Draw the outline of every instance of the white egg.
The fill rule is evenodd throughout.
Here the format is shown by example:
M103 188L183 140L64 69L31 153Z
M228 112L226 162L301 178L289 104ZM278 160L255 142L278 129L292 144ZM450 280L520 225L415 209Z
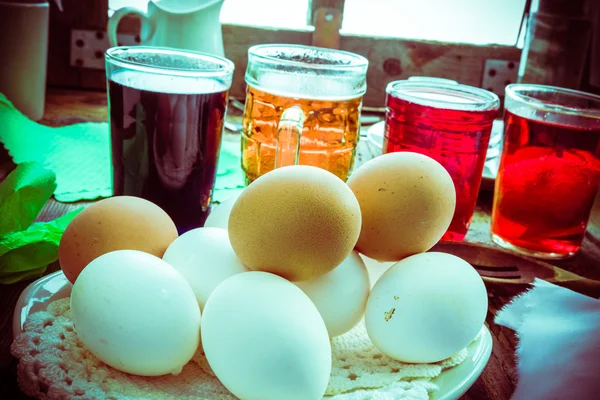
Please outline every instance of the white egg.
M364 255L359 253L363 262L364 262L369 273L369 277L371 285L371 289L384 272L388 270L388 269L397 262L383 262L372 259Z
M205 222L204 227L215 227L219 228L228 229L228 223L230 214L234 204L241 193L241 191L235 194L231 197L217 205L213 205L210 213Z
M162 259L170 264L185 277L192 288L202 310L212 290L225 279L238 273L247 271L247 269L237 257L230 243L227 231L220 228L208 227L210 228L198 228L187 232L178 237L167 249Z
M72 318L76 333L88 350L104 362L117 370L143 376L156 376L171 373L176 375L193 356L199 344L201 314L194 293L181 274L161 259L150 254L134 250L119 250L102 255L89 263L79 276L73 287L70 301Z
M338 336L352 329L360 320L364 313L370 288L369 274L365 265L359 254L354 251L337 267L331 271L314 279L294 283L309 296L321 314L329 333L330 337Z
M215 289L205 306L202 323L202 343L208 361L212 369L224 386L240 399L282 400L304 400L321 399L327 387L331 370L331 347L325 324L311 300L294 284L276 275L258 271L239 274L227 279Z
M477 335L485 321L488 300L485 286L480 276L467 262L451 254L430 252L411 256L395 264L381 276L374 286L369 297L365 313L365 321L368 334L374 345L385 354L400 361L415 363L437 362L453 355L468 345Z

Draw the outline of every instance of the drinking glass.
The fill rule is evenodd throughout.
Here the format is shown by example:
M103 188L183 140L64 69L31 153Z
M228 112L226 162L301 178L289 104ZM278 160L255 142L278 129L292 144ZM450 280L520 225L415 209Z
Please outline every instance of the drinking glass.
M501 246L526 255L542 258L553 259L567 258L575 254L580 247L600 181L600 96L557 87L528 84L510 84L506 89L504 121L504 139L498 174L496 180L491 229L493 241Z
M368 62L363 56L343 51L296 45L260 45L249 48L246 75L247 91L242 132L242 166L248 183L279 166L294 164L313 165L330 171L345 181L353 167L356 149L359 138L359 120L363 95L366 90L366 74Z
M483 89L455 83L430 80L403 80L389 83L386 90L386 119L383 149L383 153L406 151L421 153L434 159L446 168L453 180L456 191L456 209L450 225L441 240L462 241L466 235L475 207L482 176L493 121L499 111L499 100L496 95Z
M226 59L196 52L154 47L113 47L106 52L106 69L111 133L114 194L138 196L154 202L169 214L181 233L193 228L202 226L210 210L227 101L234 67L232 62Z

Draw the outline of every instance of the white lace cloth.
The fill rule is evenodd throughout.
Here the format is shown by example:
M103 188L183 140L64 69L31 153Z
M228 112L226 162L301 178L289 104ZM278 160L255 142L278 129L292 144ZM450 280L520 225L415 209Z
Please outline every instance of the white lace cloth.
M25 323L24 332L15 339L11 349L13 355L19 359L18 372L18 383L25 394L38 399L145 399L207 399L224 400L235 399L214 376L200 349L192 361L185 366L181 374L158 377L141 377L120 372L104 364L87 350L75 334L70 316L69 299L60 299L50 304L47 310L30 315ZM460 364L467 356L466 349L447 360L434 364L407 364L392 359L379 352L372 344L367 335L364 324L360 324L351 331L332 340L333 367L325 398L333 400L373 400L428 399L430 394L439 388L430 381L445 369Z

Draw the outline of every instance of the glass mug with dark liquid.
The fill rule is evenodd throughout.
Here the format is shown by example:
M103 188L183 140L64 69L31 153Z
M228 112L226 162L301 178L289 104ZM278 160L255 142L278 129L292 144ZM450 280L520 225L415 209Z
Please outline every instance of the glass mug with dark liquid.
M203 225L210 209L224 120L234 67L232 62L226 59L201 53L164 48L136 46L110 48L106 54L106 64L112 148L114 194L138 196L153 202L165 210L172 218L180 233Z
M246 75L247 91L242 134L242 166L248 183L277 167L296 164L316 166L328 170L345 181L353 167L359 135L359 120L363 95L366 90L366 73L369 62L363 57L349 52L298 45L260 45L249 48Z

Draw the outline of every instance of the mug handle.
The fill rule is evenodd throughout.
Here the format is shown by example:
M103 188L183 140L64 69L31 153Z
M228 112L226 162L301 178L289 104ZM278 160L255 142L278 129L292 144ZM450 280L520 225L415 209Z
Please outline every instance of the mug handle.
M145 13L133 7L123 7L114 12L114 13L110 18L108 22L107 29L108 38L110 47L118 46L117 31L118 25L121 19L127 15L133 14L138 16L141 21L140 37L142 32L148 31L147 37L141 39L141 43L144 44L148 42L153 36L155 29L154 24Z
M305 117L305 115L300 106L293 106L283 111L278 125L275 155L275 168L298 164L300 149L300 143Z

